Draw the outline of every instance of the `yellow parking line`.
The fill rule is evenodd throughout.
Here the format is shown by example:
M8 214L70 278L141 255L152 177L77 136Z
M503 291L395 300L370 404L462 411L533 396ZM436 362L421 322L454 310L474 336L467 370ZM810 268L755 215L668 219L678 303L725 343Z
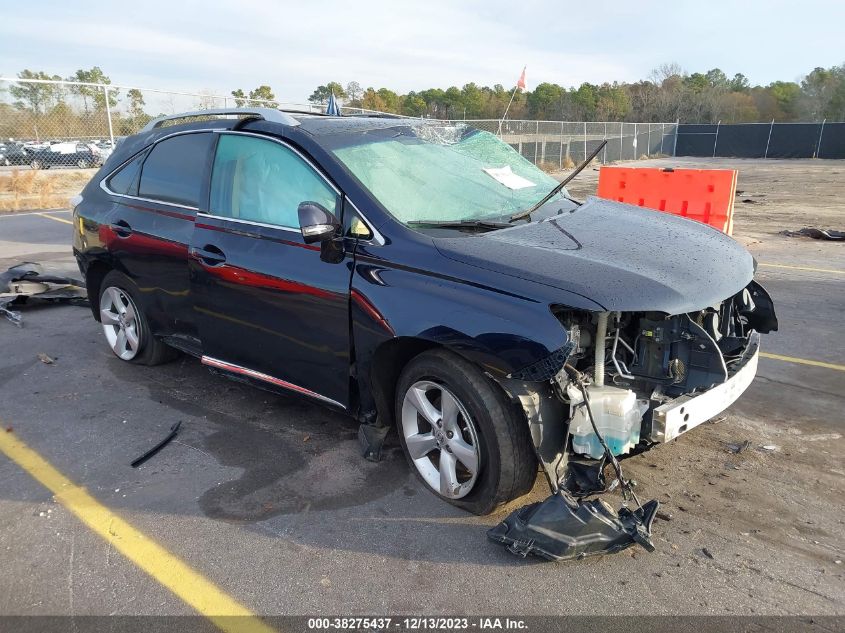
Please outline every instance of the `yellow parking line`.
M144 534L95 499L82 487L75 484L13 434L0 428L0 451L53 493L57 501L73 513L85 524L146 573L220 628L228 633L272 633L276 631L212 582L191 568L188 564Z
M760 357L787 362L807 365L819 367L841 371L845 371L845 365L841 365L837 364L794 357L764 352L760 352Z
M74 223L70 220L53 216L54 215L49 215L45 213L36 212L35 215L56 221L72 225Z
M758 266L774 268L795 270L815 272L837 274L845 274L845 270L830 269L822 268L809 267L778 264L759 262Z

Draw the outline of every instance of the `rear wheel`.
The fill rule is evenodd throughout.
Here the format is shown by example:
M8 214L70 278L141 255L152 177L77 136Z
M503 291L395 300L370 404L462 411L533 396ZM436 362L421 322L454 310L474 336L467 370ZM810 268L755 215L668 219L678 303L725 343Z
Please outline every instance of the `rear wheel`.
M100 320L107 343L115 355L123 360L140 364L154 365L169 361L179 353L153 336L146 317L139 305L135 284L128 277L117 271L111 271L104 278L100 289L99 308Z
M525 419L495 384L473 365L455 354L444 350L434 350L422 354L411 361L402 372L397 386L396 413L400 441L412 469L425 486L447 502L477 514L487 514L500 504L529 492L536 477L537 467Z
M43 165L41 161L37 159L33 159L30 163L31 168L35 170L42 169Z
M85 159L79 159L77 163L77 166L81 169L87 169L91 166L91 162Z

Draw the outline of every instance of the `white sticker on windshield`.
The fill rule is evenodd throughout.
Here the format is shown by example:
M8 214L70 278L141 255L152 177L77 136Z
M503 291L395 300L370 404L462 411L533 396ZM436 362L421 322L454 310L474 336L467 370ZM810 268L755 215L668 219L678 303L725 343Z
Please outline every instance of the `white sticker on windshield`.
M483 171L500 183L513 190L516 190L535 186L536 184L514 173L509 165L501 168L483 168Z

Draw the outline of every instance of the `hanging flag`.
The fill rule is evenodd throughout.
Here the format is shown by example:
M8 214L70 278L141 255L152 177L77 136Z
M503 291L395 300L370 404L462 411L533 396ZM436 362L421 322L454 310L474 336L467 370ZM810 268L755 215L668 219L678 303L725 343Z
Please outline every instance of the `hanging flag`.
M326 114L336 116L341 116L341 112L334 95L331 91L330 96L326 110Z
M517 82L517 88L521 90L526 90L526 67L524 67L522 72Z

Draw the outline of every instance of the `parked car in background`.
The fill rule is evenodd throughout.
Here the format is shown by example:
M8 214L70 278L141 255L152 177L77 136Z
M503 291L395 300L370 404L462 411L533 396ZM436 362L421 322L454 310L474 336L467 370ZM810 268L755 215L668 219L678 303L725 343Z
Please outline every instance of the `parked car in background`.
M105 161L100 154L84 143L69 143L65 142L52 145L48 148L34 151L29 154L29 164L34 169L47 169L54 166L73 166L84 169L100 166Z
M12 142L10 143L0 144L0 166L20 165L24 165L30 162L29 156L23 147L23 146L17 143Z

